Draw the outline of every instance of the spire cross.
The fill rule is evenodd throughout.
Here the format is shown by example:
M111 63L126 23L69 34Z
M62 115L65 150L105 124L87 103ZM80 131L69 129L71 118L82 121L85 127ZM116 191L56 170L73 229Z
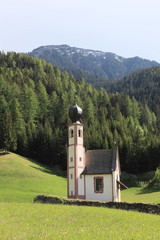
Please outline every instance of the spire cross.
M75 106L76 104L77 92L75 88L74 90L75 94L74 98Z

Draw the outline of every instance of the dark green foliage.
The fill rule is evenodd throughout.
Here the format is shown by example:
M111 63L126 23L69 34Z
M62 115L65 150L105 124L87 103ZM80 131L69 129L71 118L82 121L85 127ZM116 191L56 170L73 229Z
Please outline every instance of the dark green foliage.
M0 96L0 149L3 149L7 151L10 149L11 150L15 150L17 146L17 141L16 136L17 138L14 126L12 119L11 114L9 110L8 105L6 101L4 95Z
M160 118L160 71L160 67L154 67L146 69L145 69L135 73L120 80L115 81L111 82L103 82L102 85L107 91L114 93L116 92L128 94L131 97L135 97L136 100L140 102L144 105L147 104L150 109ZM147 106L142 110L143 112L142 118L143 117L145 121L154 121L154 114L150 115L146 112L148 111ZM145 113L146 115L147 113L147 119L146 117Z
M85 128L84 133L85 147L88 149L112 148L115 143L119 146L121 163L122 170L132 173L137 173L154 170L159 166L160 146L160 118L151 111L146 103L144 107L135 100L123 94L107 94L104 89L97 90L93 88L82 79L77 80L66 72L61 73L59 69L44 61L27 55L12 53L5 54L1 53L0 56L0 148L4 148L8 150L15 150L19 153L33 157L42 162L51 165L59 165L66 169L67 157L67 134L69 121L68 111L74 102L75 89L77 92L77 103L84 111L82 122Z
M152 180L149 182L148 187L151 187L160 188L160 168L157 168L155 172L155 174Z

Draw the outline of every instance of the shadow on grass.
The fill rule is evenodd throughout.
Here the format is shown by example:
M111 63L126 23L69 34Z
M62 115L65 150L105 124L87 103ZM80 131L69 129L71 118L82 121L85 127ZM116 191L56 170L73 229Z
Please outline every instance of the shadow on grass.
M55 175L65 178L67 177L67 175L66 171L64 171L58 166L53 167L53 168L48 166L44 164L39 162L38 160L31 158L27 157L29 156L25 156L19 155L27 159L30 163L36 164L40 167L35 167L37 166L30 165L30 167L45 173L52 174L50 175Z
M8 152L0 152L0 156L3 156L11 153Z
M146 194L156 192L160 192L160 187L156 187L152 188L146 187L147 188L140 189L137 194Z
M48 174L55 175L65 178L66 178L66 173L61 170L57 168L58 169L54 168L56 169L52 169L50 168L45 166L45 168L43 165L43 168L39 167L36 167L31 165L29 166L35 169Z

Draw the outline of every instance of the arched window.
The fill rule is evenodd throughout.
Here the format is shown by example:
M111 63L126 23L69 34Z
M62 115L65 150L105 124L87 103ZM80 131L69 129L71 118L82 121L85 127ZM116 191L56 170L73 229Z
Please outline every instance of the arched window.
M73 136L73 134L74 132L72 128L70 131L70 138L74 137Z

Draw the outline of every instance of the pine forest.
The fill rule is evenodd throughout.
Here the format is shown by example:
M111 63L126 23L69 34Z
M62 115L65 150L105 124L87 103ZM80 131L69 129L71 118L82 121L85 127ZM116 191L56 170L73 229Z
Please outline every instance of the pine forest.
M138 102L134 96L125 95L125 93L109 93L102 88L98 90L94 88L82 79L76 79L71 75L66 72L61 72L58 68L53 66L45 61L28 55L11 52L6 54L2 52L0 54L0 149L17 152L17 153L37 159L39 162L54 166L58 165L66 170L67 158L67 137L68 125L70 121L68 114L68 110L74 104L75 94L75 90L77 95L76 100L77 104L83 109L84 137L86 149L96 149L111 148L116 144L119 148L122 171L135 174L154 170L160 165L160 117L148 103Z

